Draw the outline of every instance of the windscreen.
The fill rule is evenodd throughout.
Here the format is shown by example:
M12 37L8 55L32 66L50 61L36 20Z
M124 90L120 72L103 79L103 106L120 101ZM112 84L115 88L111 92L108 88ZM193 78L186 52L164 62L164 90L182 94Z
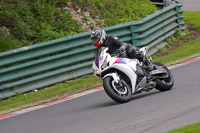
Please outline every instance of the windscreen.
M106 47L99 47L101 48L97 48L94 54L94 59L95 63L97 66L98 68L99 66L99 57L102 52Z
M95 62L98 60L101 53L105 48L106 47L99 47L101 48L97 48L94 54L94 58Z

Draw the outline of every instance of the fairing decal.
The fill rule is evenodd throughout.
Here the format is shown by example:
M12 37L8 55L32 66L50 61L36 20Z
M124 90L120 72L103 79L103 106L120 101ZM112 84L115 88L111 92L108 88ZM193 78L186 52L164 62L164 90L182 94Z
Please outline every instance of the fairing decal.
M122 58L119 58L112 64L126 64L126 62L122 60L125 60Z

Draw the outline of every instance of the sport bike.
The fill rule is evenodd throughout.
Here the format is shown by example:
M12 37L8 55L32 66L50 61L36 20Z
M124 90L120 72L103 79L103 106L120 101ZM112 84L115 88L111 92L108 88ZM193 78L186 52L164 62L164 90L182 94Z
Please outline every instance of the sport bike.
M153 70L149 72L142 62L136 59L133 59L125 58L124 54L126 54L126 52L120 52L121 54L112 54L107 53L108 49L109 48L103 47L96 49L95 56L95 58L93 64L93 68L94 72L99 78L103 80L103 85L104 89L108 96L114 100L115 101L120 103L124 103L130 101L132 95L140 93L144 91L148 92L154 88L160 91L167 91L171 89L173 87L174 83L174 79L172 74L168 68L164 65L158 62L154 62L153 63L151 58L150 60L152 63L154 68ZM141 53L142 51L145 56L148 50L148 46L140 49Z

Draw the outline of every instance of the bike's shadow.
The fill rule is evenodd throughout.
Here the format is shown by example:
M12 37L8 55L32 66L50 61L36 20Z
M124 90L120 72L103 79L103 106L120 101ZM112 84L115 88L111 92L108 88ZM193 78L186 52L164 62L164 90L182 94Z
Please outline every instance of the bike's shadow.
M161 93L161 92L157 90L152 90L154 91L148 92L145 93L145 92L133 95L130 101L136 100L146 97L160 93Z
M129 104L127 103L133 102L142 98L143 98L153 95L161 93L161 92L156 90L154 91L145 93L141 93L133 95L130 101L126 103L119 103L114 101L108 97L108 98L104 100L100 103L100 102L96 104L89 107L87 108L93 109L104 108L108 107L119 106L125 104Z

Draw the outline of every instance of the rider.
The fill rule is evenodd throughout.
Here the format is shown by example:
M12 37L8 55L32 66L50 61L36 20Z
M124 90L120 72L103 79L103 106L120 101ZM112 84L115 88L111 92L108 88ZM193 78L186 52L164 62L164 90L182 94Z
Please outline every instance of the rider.
M153 66L151 62L147 59L146 58L143 53L139 51L136 47L130 44L127 44L119 40L119 38L114 36L107 36L106 32L102 29L94 29L96 30L92 30L91 35L91 39L95 47L96 46L97 48L102 47L107 47L109 48L108 53L113 54L113 53L117 53L121 51L126 51L127 54L129 58L135 58L142 62L146 65L148 71L149 71L153 70Z

